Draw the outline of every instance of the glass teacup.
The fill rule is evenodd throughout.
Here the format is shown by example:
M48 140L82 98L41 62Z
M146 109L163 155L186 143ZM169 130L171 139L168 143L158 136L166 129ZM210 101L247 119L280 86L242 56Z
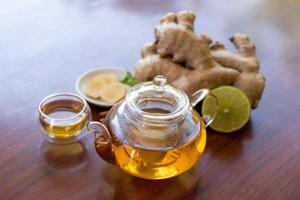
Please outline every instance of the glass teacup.
M69 93L56 93L50 95L46 97L40 102L38 110L37 122L41 128L44 136L49 142L60 143L71 143L79 140L86 132L86 124L90 119L91 114L90 109L86 101L81 97L75 94Z

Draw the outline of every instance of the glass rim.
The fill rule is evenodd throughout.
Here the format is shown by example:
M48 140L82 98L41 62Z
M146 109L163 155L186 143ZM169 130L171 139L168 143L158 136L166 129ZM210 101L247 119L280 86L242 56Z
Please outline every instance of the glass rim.
M39 114L46 118L53 120L60 121L70 120L75 118L79 116L84 112L87 107L87 103L84 98L79 95L72 93L66 93L58 92L49 95L43 98L39 104L38 108L39 112ZM78 98L83 104L84 105L80 112L79 112L74 115L70 117L64 118L55 118L48 115L41 110L43 103L44 103L48 100L54 97L58 97L59 96L69 96Z

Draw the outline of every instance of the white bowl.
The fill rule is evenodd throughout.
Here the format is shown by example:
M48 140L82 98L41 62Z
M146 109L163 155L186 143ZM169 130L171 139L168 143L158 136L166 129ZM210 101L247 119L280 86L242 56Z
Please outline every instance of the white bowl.
M104 68L99 68L91 70L87 72L78 78L76 82L76 90L78 94L84 98L84 99L93 104L104 107L110 107L114 105L114 103L109 103L105 102L100 99L91 98L91 97L85 95L84 91L84 87L88 80L89 80L97 75L102 74L112 74L116 75L119 79L120 81L123 80L126 75L126 69L114 67L102 67Z

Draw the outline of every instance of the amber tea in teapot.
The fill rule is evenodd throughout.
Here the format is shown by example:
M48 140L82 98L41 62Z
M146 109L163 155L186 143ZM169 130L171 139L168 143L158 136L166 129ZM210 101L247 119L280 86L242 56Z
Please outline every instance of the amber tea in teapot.
M199 125L197 131L192 131L192 135L188 135L184 133L177 133L185 136L181 139L182 141L175 140L161 135L157 135L153 137L154 143L157 138L156 144L160 144L153 148L146 148L146 142L144 143L145 147L139 146L132 146L125 143L132 143L128 141L115 141L115 146L114 150L116 155L118 165L125 171L139 177L150 178L154 178L170 177L181 173L192 167L199 158L205 148L206 138L205 129L200 125L201 121L199 115L194 111L188 120L192 120ZM147 108L141 109L144 111L150 113L171 113L172 106L167 104L166 102L154 100L147 100ZM122 129L115 128L110 128L112 135L119 135L122 134L113 131L122 131ZM138 137L143 133L130 133ZM165 129L165 127L161 127L158 129ZM112 124L113 127L118 125ZM160 141L162 140L170 140L168 141ZM146 104L145 102L140 104Z
M192 105L202 100L204 96L209 95L209 90L202 90L190 99L181 91L166 84L165 78L161 76L157 76L153 82L149 82L143 83L130 89L127 94L125 100L114 106L107 115L103 123L97 122L89 122L88 127L89 131L95 133L95 147L98 155L108 162L115 164L128 173L135 176L148 179L162 179L172 177L180 174L188 170L198 161L204 150L206 142L206 135L205 124L212 120L213 116L208 120L203 121L200 115L193 109ZM191 100L196 102L189 102Z

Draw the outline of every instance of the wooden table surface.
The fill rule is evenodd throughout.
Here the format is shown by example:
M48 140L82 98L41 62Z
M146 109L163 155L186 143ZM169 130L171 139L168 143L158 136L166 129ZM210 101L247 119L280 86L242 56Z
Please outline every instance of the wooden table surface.
M205 1L190 0L186 1L166 0L141 1L137 0L25 0L23 1L1 1L0 24L0 182L0 199L105 199L152 199L199 199L239 200L243 199L292 200L300 199L300 25L300 2L296 0L226 1L209 0ZM245 128L234 134L219 134L209 130L207 146L203 157L193 169L178 177L160 181L152 181L135 178L98 158L93 147L91 138L66 146L53 145L43 141L34 121L34 115L40 100L47 95L54 92L75 92L75 81L83 73L93 68L103 66L117 66L133 69L144 43L153 40L153 30L162 15L170 11L178 11L184 9L190 9L197 12L196 31L206 33L215 40L223 41L226 45L230 45L228 38L235 32L248 33L256 44L263 72L267 80L266 88L259 108L252 112L252 119ZM91 106L95 120L101 108Z

